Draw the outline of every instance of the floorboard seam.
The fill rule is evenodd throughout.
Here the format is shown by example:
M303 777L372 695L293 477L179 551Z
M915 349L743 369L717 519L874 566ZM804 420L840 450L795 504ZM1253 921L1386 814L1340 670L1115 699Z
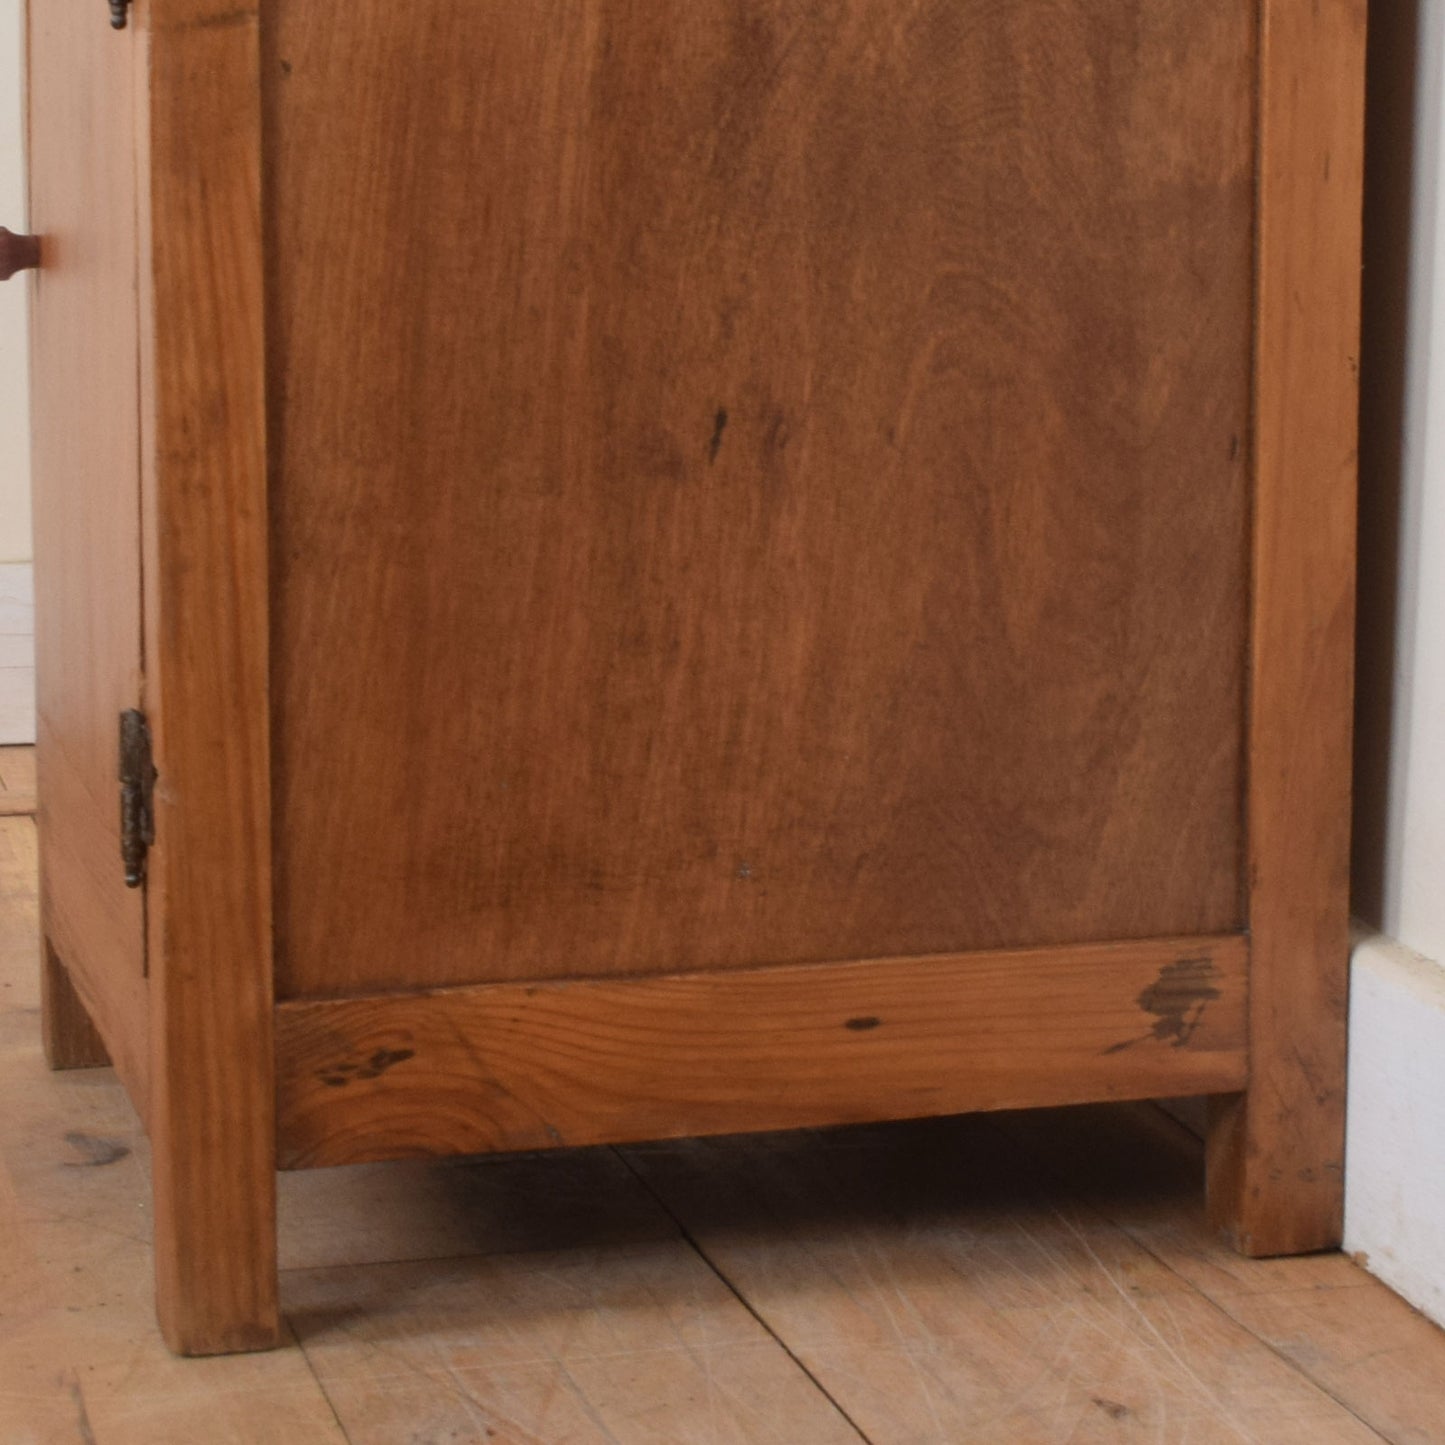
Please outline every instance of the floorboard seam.
M621 1148L613 1148L613 1152L672 1221L687 1244L757 1323L778 1345L865 1445L873 1445L871 1439L839 1401L720 1267L666 1200Z
M1311 1374L1309 1370L1251 1327L1249 1323L1182 1275L1129 1226L1111 1218L1102 1211L1094 1210L1099 1217L1121 1231L1140 1248L1189 1289L1216 1311L1245 1331L1278 1360L1328 1398L1377 1438L1391 1445L1399 1444L1361 1414L1345 1399L1327 1384Z
M1112 1228L1119 1231L1208 1306L1243 1330L1273 1356L1332 1402L1374 1436L1390 1445L1399 1444L1357 1411L1350 1403L1251 1327L1247 1322L1183 1275L1132 1226L1099 1205L1080 1198L1078 1205ZM1025 1147L1024 1153L1030 1162L1044 1171L1057 1182L1068 1183L1065 1174L1040 1157L1032 1148ZM1159 1109L1158 1114L1170 1127L1195 1145L1202 1143L1187 1127L1165 1110Z
M308 1371L315 1382L331 1414L341 1438L348 1445L352 1445L352 1439L341 1418L335 1403L326 1387L325 1383L318 1374L302 1339L290 1317L283 1314L284 1327L289 1333L295 1346L300 1353Z

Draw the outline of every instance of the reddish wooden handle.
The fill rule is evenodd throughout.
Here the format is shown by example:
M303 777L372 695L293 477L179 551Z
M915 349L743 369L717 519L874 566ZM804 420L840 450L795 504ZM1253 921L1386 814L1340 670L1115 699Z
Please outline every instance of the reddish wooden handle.
M40 242L37 236L15 234L0 226L0 280L7 280L20 270L36 268L40 263Z

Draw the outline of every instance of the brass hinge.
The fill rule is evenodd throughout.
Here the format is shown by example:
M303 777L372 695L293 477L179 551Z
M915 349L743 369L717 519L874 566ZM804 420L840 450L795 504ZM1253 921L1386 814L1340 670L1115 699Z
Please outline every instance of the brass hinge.
M145 714L133 709L120 713L120 843L126 887L139 887L145 879L147 853L154 840L153 789L157 773L153 763L151 736Z

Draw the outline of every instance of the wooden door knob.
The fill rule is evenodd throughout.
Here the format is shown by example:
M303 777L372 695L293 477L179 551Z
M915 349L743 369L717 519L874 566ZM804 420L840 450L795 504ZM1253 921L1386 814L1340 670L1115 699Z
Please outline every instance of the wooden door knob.
M0 280L7 280L20 270L36 268L40 263L40 242L37 236L15 234L0 226Z

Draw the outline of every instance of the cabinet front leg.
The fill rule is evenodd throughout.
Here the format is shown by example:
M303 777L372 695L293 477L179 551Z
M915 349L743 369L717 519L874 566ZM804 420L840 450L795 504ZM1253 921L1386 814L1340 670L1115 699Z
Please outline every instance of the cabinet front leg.
M53 1071L106 1066L112 1061L88 1011L76 991L68 970L48 939L44 937L41 944L41 1004L43 1048L48 1065Z
M171 1350L180 1355L211 1355L270 1349L280 1342L276 1233L276 1182L273 1146L268 1148L269 1110L259 1119L243 1120L233 1108L210 1112L202 1090L162 1092L153 1095L151 1122L155 1227L156 1308L161 1330Z

